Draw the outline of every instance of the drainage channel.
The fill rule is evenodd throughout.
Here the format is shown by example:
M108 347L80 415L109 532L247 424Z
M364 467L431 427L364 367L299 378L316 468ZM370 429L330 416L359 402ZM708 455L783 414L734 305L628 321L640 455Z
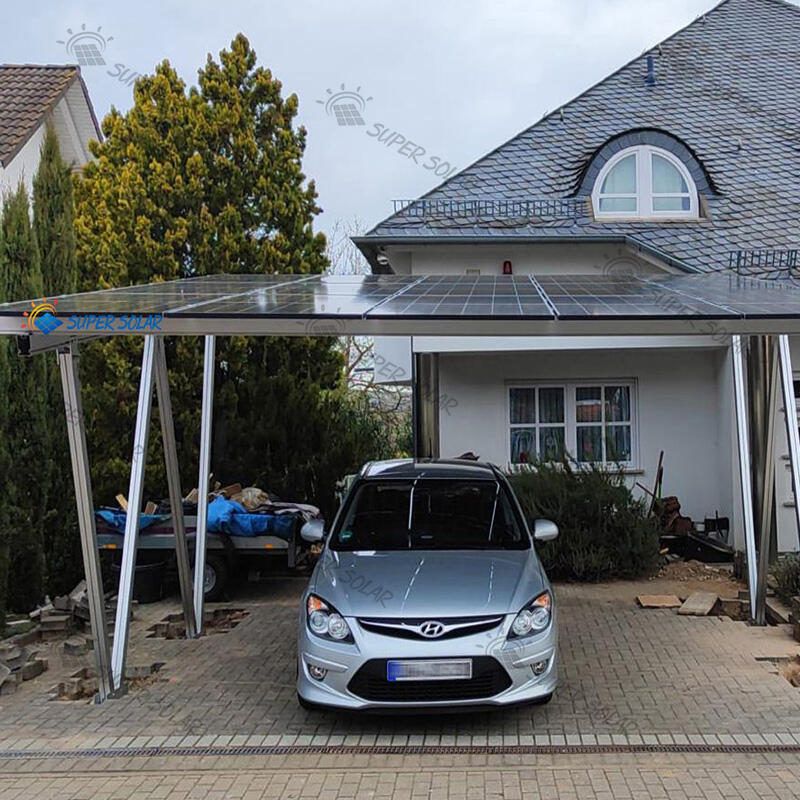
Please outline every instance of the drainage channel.
M318 745L213 747L176 747L94 748L67 750L20 750L0 751L0 759L30 760L140 757L144 758L167 757L291 756L296 755L545 755L590 755L647 753L682 754L749 754L800 753L800 744L644 744L566 745L503 745L447 746L425 745L416 746Z

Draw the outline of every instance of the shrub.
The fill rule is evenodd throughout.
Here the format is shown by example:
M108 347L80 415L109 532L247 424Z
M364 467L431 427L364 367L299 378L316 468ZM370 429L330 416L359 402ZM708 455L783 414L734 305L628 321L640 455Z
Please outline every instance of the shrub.
M659 563L659 527L656 519L647 515L645 502L634 498L621 471L591 466L578 466L566 460L557 464L547 463L537 464L508 477L528 517L551 519L559 525L560 535L556 540L538 545L537 550L549 576L589 581L610 578L631 578L653 572Z
M792 597L800 595L800 554L796 553L784 555L773 567L773 572L777 585L776 592L781 599L788 602Z

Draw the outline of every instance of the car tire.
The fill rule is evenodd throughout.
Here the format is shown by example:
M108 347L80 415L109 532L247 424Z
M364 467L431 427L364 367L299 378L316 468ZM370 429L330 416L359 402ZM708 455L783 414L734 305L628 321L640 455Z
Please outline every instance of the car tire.
M553 697L553 693L548 694L535 699L531 703L531 705L546 705L551 701Z
M228 565L225 559L215 554L208 554L206 558L204 581L204 601L211 602L218 600L222 595L227 585L230 573Z
M305 710L311 711L315 711L319 708L316 704L306 700L297 692L297 700L299 705Z

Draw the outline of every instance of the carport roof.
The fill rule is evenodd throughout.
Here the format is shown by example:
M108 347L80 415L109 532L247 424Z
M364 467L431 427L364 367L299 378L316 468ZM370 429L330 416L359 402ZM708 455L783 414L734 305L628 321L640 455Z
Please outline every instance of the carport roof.
M577 275L515 276L439 276L217 275L93 292L0 305L0 333L73 338L119 335L235 335L585 335L787 333L800 333L800 288L789 281L755 279L726 273L699 275L640 276Z

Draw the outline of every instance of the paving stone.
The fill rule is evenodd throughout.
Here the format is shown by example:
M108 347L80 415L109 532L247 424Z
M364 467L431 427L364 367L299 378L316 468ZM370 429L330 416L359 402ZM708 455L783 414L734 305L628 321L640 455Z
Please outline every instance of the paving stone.
M707 616L712 612L718 601L718 595L710 592L693 592L681 606L678 610L678 615L701 616Z

